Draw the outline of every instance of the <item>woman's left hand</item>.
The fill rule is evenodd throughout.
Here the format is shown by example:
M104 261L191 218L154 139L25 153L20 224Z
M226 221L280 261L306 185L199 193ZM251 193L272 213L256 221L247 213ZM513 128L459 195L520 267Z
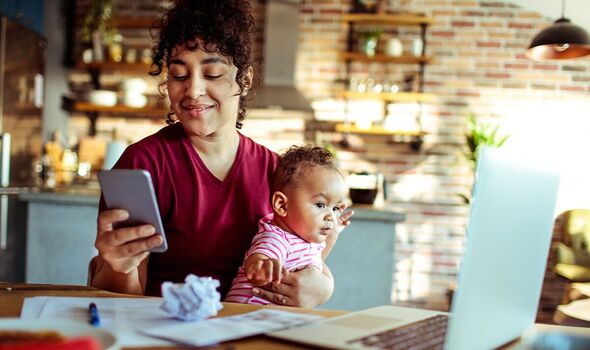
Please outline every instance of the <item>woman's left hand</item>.
M309 266L296 272L290 272L283 267L281 284L271 283L261 287L255 287L252 292L258 296L270 301L275 304L279 305L292 306L307 308L312 308L324 302L331 295L333 287L332 281L327 281L328 277L323 274L319 269L313 266Z

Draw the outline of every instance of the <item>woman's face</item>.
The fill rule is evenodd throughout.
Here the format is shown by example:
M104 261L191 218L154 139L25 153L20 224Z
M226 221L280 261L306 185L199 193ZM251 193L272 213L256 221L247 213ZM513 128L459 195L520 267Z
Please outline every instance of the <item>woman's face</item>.
M236 81L237 68L231 61L229 57L216 53L210 53L199 48L195 51L188 50L183 46L178 46L174 56L170 60L168 67L167 87L172 109L189 136L214 136L235 130L235 123L237 118L239 105L239 86ZM252 73L250 69L245 76L247 87L251 81Z

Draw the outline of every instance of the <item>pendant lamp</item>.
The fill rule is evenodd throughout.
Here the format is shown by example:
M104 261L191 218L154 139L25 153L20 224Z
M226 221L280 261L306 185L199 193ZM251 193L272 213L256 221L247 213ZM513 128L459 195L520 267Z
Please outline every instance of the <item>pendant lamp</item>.
M551 26L542 30L534 37L526 51L526 56L530 59L539 61L550 60L572 59L590 55L590 38L587 32L582 28L573 24L570 20L564 17L565 0L562 0L562 16Z

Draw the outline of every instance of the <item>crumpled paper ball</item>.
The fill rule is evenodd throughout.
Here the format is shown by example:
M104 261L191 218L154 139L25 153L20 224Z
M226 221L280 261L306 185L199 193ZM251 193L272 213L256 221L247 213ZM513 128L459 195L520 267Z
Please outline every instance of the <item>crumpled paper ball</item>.
M185 279L185 283L180 283L164 282L161 286L161 290L164 301L160 308L177 318L186 321L195 321L200 320L217 315L217 311L223 308L220 301L221 296L217 289L220 285L219 281L210 277L199 277L193 274L189 274Z

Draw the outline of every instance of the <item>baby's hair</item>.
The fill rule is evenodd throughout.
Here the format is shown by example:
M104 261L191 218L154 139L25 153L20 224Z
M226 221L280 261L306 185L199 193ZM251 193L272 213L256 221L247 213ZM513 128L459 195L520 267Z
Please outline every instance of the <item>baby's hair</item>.
M287 151L280 156L278 165L274 173L271 185L271 194L277 191L281 191L289 184L295 181L313 167L319 166L334 170L339 173L338 169L334 162L334 155L323 147L313 146L291 146Z

